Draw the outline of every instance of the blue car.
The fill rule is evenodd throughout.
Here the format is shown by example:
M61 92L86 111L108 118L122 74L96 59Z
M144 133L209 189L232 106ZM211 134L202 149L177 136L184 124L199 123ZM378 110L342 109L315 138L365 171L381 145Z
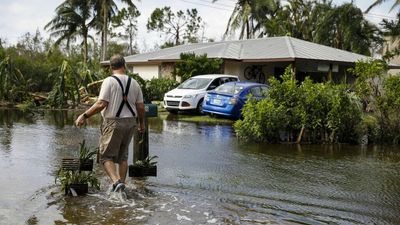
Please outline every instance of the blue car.
M236 119L240 118L242 109L248 98L248 95L251 94L255 98L259 100L265 98L265 94L268 89L268 85L263 84L259 83L249 82L229 82L222 85L211 91L207 92L203 102L203 112L211 114L223 115L231 118Z

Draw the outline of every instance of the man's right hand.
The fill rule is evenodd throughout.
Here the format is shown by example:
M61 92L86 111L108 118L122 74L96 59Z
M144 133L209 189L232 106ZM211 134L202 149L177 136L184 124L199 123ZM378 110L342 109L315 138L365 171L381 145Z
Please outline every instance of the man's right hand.
M145 127L143 123L140 123L139 127L138 125L138 130L141 134L142 133L145 131Z

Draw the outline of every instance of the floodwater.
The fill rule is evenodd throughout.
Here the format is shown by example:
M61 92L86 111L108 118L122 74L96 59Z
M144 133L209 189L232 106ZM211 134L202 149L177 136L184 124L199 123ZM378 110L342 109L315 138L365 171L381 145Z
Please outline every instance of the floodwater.
M158 155L158 176L141 179L127 178L127 199L119 200L107 195L109 184L106 176L97 163L94 168L101 182L101 191L92 190L84 197L65 197L58 184L54 184L54 175L60 166L62 157L76 156L80 142L85 139L88 146L97 146L99 117L82 129L73 126L74 113L65 111L49 111L26 114L16 111L0 110L0 224L207 224L400 224L400 146L393 147L334 145L269 145L240 143L235 137L231 126L182 122L171 118L150 118L150 155Z

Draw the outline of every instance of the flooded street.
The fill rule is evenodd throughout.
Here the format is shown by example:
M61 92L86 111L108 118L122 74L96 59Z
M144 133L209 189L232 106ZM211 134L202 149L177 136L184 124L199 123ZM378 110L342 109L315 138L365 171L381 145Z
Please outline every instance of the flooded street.
M0 190L0 224L206 224L400 224L400 147L387 146L317 145L273 145L240 143L236 138L230 125L201 124L177 121L172 118L150 118L150 155L158 155L158 176L142 180L127 178L127 200L117 201L109 198L107 191L109 184L106 176L99 165L95 163L95 171L101 181L101 191L91 191L86 197L65 197L54 180L56 172L60 166L63 157L76 156L80 142L85 138L87 145L96 147L99 136L99 117L81 130L73 126L74 114L66 111L47 111L42 113L24 114L17 111L0 110Z

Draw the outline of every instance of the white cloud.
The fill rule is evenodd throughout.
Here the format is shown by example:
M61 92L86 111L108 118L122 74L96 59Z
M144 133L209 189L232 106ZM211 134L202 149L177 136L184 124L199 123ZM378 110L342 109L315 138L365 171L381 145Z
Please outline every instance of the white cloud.
M61 0L0 0L0 38L6 38L8 42L13 44L17 42L19 37L21 37L24 33L28 32L33 33L38 29L44 34L43 28L46 23L51 20L54 15L54 11L57 6L63 1Z

